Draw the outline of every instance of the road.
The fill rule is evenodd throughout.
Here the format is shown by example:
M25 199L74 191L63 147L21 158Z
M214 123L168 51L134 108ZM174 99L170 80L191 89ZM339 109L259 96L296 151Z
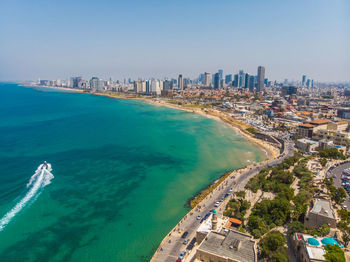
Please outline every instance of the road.
M183 232L188 232L187 238L193 239L200 224L200 220L196 220L198 215L202 217L213 209L217 209L219 213L222 213L225 207L224 200L219 207L215 208L214 206L217 201L228 192L231 187L235 191L242 190L251 177L255 176L260 170L266 167L276 165L282 162L285 158L293 156L294 152L294 147L293 143L288 141L285 145L285 152L277 158L263 164L257 163L256 165L240 175L233 174L215 190L202 202L202 206L193 211L185 216L162 243L159 251L155 255L152 260L152 262L167 262L176 261L181 252L186 250L186 245L183 244L185 238L181 238Z
M342 184L341 177L342 171L347 168L350 168L350 163L344 163L346 164L341 164L333 169L334 170L330 171L330 176L333 177L334 181L334 185L337 187L342 187L341 182ZM347 197L344 203L342 204L347 206L348 211L350 211L350 198L348 193L347 192Z

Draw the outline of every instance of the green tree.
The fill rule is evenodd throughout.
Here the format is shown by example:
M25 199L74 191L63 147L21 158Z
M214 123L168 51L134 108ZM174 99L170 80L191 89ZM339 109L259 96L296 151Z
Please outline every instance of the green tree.
M345 259L344 251L337 245L332 246L328 244L329 245L325 246L326 253L324 256L326 259L326 261L333 262L343 262L347 261Z
M284 235L278 231L271 231L261 239L259 245L261 249L261 254L263 258L267 261L288 261L288 255L286 247L286 239Z
M304 224L298 221L294 221L289 224L288 229L289 230L288 234L291 235L298 232L300 233L304 233L305 229L305 228Z
M235 194L236 196L241 198L245 198L246 193L243 189L242 191L237 191Z
M330 148L328 149L320 150L319 152L319 156L322 158L339 159L346 159L345 155L336 148Z
M319 231L320 236L324 236L328 235L330 231L330 227L326 224L323 225L318 228L318 233Z

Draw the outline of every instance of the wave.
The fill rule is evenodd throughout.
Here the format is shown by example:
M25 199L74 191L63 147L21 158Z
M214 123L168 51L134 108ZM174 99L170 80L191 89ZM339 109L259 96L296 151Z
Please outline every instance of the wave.
M37 169L30 179L26 186L28 190L24 197L0 220L0 230L1 232L19 212L32 200L35 200L42 188L51 183L51 180L55 177L51 174L52 169L50 164L46 164L45 168L43 163Z

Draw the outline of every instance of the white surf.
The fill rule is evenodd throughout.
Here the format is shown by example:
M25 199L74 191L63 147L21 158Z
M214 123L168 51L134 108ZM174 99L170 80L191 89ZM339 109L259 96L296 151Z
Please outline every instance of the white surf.
M28 190L24 197L0 220L0 231L2 231L11 221L30 201L35 199L40 192L42 188L51 183L50 181L55 177L51 174L52 169L49 163L45 168L43 163L41 164L30 179L27 185Z

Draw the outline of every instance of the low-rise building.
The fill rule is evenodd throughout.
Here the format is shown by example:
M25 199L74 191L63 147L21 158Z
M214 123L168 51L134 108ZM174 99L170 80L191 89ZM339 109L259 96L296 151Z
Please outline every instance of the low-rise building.
M314 262L327 261L324 256L326 253L324 246L329 245L337 245L344 249L344 246L333 237L317 237L306 234L300 233L295 233L292 237L291 242L294 253L298 261L303 262Z
M202 242L199 246L196 253L196 261L211 262L252 262L257 261L256 243L251 236L234 230L225 229L220 232L212 231L208 235Z
M299 138L312 138L313 134L313 131L315 126L311 124L306 123L298 126L296 130L296 137Z
M337 145L348 146L350 141L350 133L346 132L337 131L325 130L318 130L315 132L313 132L313 139L318 140L324 140L331 141L335 144Z
M312 206L307 214L305 218L305 226L310 229L311 228L317 228L325 224L329 225L331 227L336 227L336 218L330 202L325 199L317 198L312 201Z
M296 143L296 148L304 150L305 152L309 152L316 151L319 146L319 143L316 141L304 138L300 139L298 139Z

